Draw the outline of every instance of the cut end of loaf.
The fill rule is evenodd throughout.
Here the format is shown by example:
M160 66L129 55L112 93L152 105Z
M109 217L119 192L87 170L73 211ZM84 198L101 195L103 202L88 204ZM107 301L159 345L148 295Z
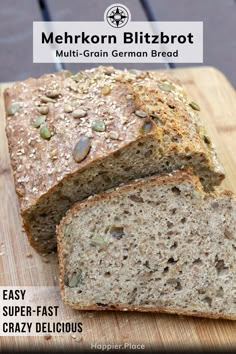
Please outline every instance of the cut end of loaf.
M63 299L68 304L77 309L105 309L149 311L189 314L208 317L236 319L236 288L234 282L236 274L236 207L235 200L225 192L219 195L205 195L196 177L178 171L174 175L154 177L136 182L128 186L124 186L115 191L94 197L75 206L62 221L58 228L60 271L60 281Z

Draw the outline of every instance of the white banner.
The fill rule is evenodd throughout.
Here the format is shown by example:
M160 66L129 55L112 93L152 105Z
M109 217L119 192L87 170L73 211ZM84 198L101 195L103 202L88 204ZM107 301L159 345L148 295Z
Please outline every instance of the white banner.
M203 63L203 22L128 22L121 27L114 27L106 20L102 22L33 22L33 59L34 63L48 63L53 62L76 63Z

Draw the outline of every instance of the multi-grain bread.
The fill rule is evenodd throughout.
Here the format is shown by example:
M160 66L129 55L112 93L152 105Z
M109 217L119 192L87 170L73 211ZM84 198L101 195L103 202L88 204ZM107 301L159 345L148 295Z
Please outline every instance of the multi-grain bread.
M137 178L165 171L170 171L187 166L193 166L194 171L200 178L204 186L208 190L219 184L224 176L211 143L199 122L198 106L188 100L178 82L172 82L164 76L159 76L152 72L120 71L110 67L101 67L81 72L74 76L66 71L20 82L5 91L5 103L7 115L6 133L8 138L10 155L15 179L16 191L19 197L21 212L25 228L31 243L39 252L50 252L56 247L55 228L61 218L72 204L91 195Z
M197 177L188 172L179 171L171 175L161 175L142 179L116 189L90 198L75 205L63 219L57 229L60 278L62 297L65 303L77 309L155 311L218 318L236 319L236 200L229 191L217 194L204 192Z

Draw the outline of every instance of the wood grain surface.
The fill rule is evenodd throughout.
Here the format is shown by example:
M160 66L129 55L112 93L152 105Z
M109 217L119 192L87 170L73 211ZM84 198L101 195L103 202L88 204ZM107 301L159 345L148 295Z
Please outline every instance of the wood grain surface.
M23 346L38 348L51 348L60 347L61 349L85 346L89 347L95 343L117 343L121 344L126 342L144 344L146 349L155 349L159 347L203 347L207 346L220 348L224 346L236 348L236 321L216 320L170 315L146 313L90 312L81 312L73 310L60 303L60 309L64 320L71 320L83 323L83 332L75 338L68 334L57 336L53 336L49 339L42 337L0 337L0 347L19 348ZM56 254L45 257L38 255L30 246L26 236L22 230L21 223L10 164L5 131L5 117L2 93L7 84L0 85L0 240L0 286L7 285L55 286L55 294L45 290L45 299L56 297L55 301L60 301L57 273L57 258ZM222 74L214 68L208 67L181 69L171 71L170 75L179 78L191 96L201 107L201 117L211 137L217 148L219 158L224 166L227 176L221 187L236 191L236 95L234 89Z

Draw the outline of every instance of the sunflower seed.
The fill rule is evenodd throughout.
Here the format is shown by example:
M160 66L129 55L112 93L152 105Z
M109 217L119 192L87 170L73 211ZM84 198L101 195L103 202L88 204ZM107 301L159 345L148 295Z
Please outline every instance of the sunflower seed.
M114 238L119 240L120 239L124 236L124 228L120 226L111 225L113 226L110 229L110 233L113 238L114 236Z
M73 110L72 106L68 104L65 104L64 107L64 112L67 113L71 113Z
M193 101L189 103L189 106L193 109L197 111L200 111L200 109L199 105L195 102L194 103Z
M106 244L106 239L105 241L104 237L97 235L93 235L91 239L91 245L95 246L104 247Z
M208 145L212 144L211 143L211 142L210 138L206 135L203 136L204 142Z
M109 132L109 137L114 140L118 140L119 139L119 135L118 132L114 131L110 131L112 132Z
M45 95L50 98L54 98L58 97L60 93L59 90L50 90L46 92Z
M105 75L106 75L110 76L113 72L114 74L114 68L110 67L108 67L105 69L105 73L104 71Z
M77 109L73 111L72 115L75 119L80 118L82 118L86 116L87 114L87 112L81 109Z
M41 101L44 103L56 103L56 100L51 98L44 95L42 96L41 97Z
M146 118L147 117L147 113L141 110L136 110L135 113L135 115L141 118Z
M143 125L141 129L141 133L143 134L147 134L151 132L153 128L153 123L149 121L145 121L145 123Z
M43 115L44 115L48 114L49 110L49 107L45 105L46 106L39 106L38 108L38 112Z

